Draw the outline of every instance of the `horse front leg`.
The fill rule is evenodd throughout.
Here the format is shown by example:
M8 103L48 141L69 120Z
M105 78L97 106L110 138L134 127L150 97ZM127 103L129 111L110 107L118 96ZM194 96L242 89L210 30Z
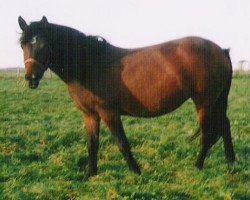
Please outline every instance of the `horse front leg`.
M105 122L111 133L113 137L114 137L118 144L119 149L126 161L129 167L129 170L135 173L140 175L141 174L140 169L138 165L131 152L131 148L126 136L125 133L120 117L121 116L116 114L110 113L106 113L101 116L101 117L104 122Z
M89 166L88 164L89 172L89 176L93 176L97 174L97 156L99 145L99 133L100 119L98 116L92 115L84 115L84 118L85 126L88 136L87 147L88 145L89 162L88 160ZM81 170L81 165L80 168Z

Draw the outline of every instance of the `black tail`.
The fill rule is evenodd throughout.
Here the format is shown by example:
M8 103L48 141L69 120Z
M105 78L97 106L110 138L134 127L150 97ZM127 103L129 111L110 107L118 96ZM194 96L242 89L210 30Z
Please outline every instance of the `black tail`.
M225 54L225 55L227 58L230 64L230 70L227 82L219 97L217 101L224 101L226 107L225 110L227 109L227 103L228 103L227 101L229 92L231 87L232 77L233 72L231 59L230 56L230 49L225 49L223 50ZM225 101L226 99L226 103Z
M230 74L228 82L226 87L228 87L228 94L231 87L232 77L233 71L232 64L230 56L230 49L224 49L224 52L229 61L230 65Z
M217 124L216 126L218 133L217 138L221 137L222 135L225 151L225 155L227 160L231 162L235 162L235 155L234 151L233 146L230 127L230 122L227 116L228 98L229 93L231 86L233 70L232 69L232 65L231 60L229 54L229 50L224 50L225 54L228 59L230 66L230 74L229 74L227 82L218 98L214 109L216 110L217 116L215 116Z
M229 77L226 87L227 89L228 87L227 91L228 89L228 94L231 87L232 77L233 72L232 65L232 64L230 56L230 49L224 49L224 52L229 61L230 65L230 73Z

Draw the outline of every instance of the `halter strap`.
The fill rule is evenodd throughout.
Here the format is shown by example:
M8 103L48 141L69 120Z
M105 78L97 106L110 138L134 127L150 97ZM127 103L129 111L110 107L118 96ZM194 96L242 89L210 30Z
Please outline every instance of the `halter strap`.
M27 63L34 63L39 67L42 69L46 69L45 65L44 65L35 59L33 58L29 58L24 61L25 66Z

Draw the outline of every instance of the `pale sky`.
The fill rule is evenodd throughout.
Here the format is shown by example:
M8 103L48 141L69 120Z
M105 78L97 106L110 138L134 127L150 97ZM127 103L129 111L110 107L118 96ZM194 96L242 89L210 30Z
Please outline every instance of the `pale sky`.
M234 64L243 59L250 60L250 0L146 0L45 0L1 0L0 9L0 68L23 66L22 50L19 45L18 40L21 32L17 20L19 14L25 19L27 23L40 20L44 14L49 22L69 26L81 31L86 34L99 35L103 37L113 45L126 48L141 47L159 43L186 36L200 36L213 41L223 48L231 48L231 58Z

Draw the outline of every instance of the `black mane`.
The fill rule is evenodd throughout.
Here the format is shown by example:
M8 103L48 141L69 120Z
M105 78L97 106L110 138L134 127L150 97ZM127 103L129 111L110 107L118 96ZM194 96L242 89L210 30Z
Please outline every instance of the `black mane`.
M70 35L76 38L81 38L83 42L84 39L86 43L91 43L95 42L102 45L106 45L109 44L103 37L99 36L87 35L75 29L65 26L54 24L49 23L47 27L46 27L40 22L32 22L25 31L24 30L19 40L20 42L20 44L25 44L29 42L32 38L34 35L49 36L47 35L51 36L56 34L60 32L63 33L65 33L65 35L70 36Z

